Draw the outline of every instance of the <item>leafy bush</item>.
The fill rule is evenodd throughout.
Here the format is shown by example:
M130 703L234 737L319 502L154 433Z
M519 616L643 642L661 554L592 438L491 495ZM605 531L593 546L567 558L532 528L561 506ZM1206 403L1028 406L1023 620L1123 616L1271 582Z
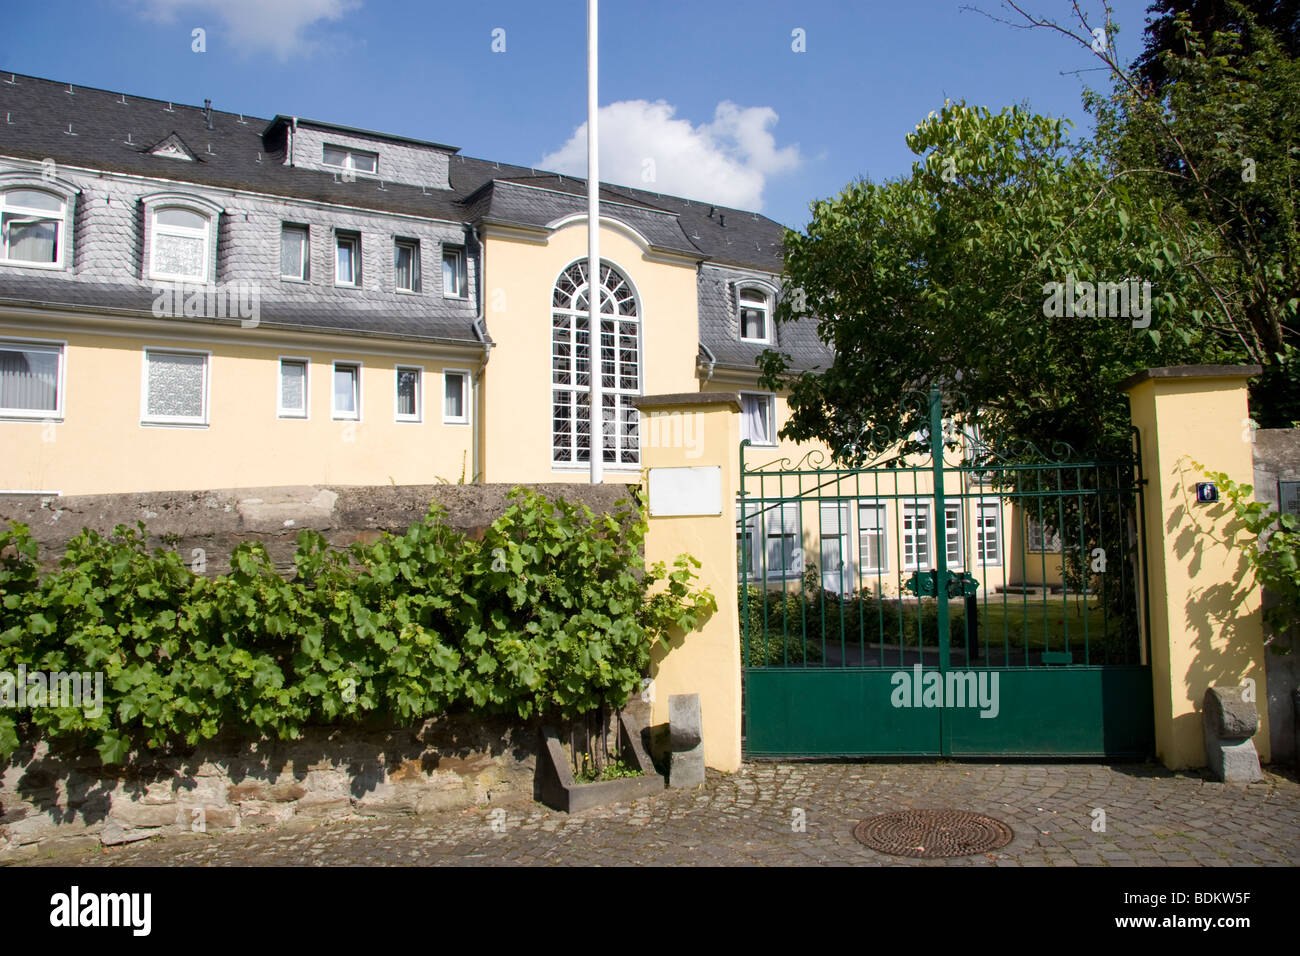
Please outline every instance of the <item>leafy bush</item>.
M15 750L20 719L48 738L96 748L106 763L121 763L134 747L207 740L224 731L292 739L307 725L379 720L407 722L455 709L568 718L602 705L622 706L647 670L652 643L695 629L717 606L712 595L693 586L695 559L682 554L669 572L661 562L642 570L646 515L625 501L611 515L515 488L506 511L477 542L448 527L438 505L405 533L336 551L314 530L299 533L293 581L283 579L260 544L240 544L231 555L231 573L210 579L193 575L174 552L148 550L145 527L118 526L110 537L86 529L69 543L58 572L39 578L36 546L23 524L0 532L0 672L101 672L105 678L103 708L45 707L0 711L0 760Z
M1235 545L1238 532L1245 532L1244 548L1256 581L1274 596L1276 603L1264 610L1264 618L1278 637L1284 635L1300 621L1300 517L1289 513L1280 513L1264 503L1251 500L1254 490L1251 484L1239 484L1228 477L1226 473L1205 471L1204 467L1197 462L1194 466L1218 484L1241 525L1229 529L1228 545ZM1281 654L1289 653L1292 647L1270 638L1274 652Z

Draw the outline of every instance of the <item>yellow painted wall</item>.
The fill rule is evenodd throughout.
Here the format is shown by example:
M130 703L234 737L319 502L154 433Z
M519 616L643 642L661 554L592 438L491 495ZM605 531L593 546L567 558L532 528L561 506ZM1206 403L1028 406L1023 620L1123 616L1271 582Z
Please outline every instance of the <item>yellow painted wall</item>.
M350 351L257 346L159 336L126 337L85 332L47 333L0 326L0 338L66 340L64 418L61 424L0 420L0 490L56 491L75 494L312 484L428 484L440 478L453 482L472 473L471 425L442 425L443 367L468 368L467 363ZM211 351L209 382L209 423L205 428L141 425L144 347ZM277 418L280 355L309 358L309 419ZM335 359L361 362L361 421L331 421L332 363ZM424 414L421 424L395 421L395 364L423 366Z
M1200 705L1209 686L1240 687L1248 677L1256 682L1257 701L1267 701L1260 594L1250 574L1244 551L1222 544L1230 520L1227 504L1203 505L1196 502L1195 484L1206 479L1191 464L1195 460L1240 482L1253 483L1253 460L1248 435L1243 439L1241 422L1248 418L1246 379L1241 376L1147 379L1129 390L1133 422L1139 431L1145 472L1149 479L1145 515L1148 560L1152 666L1155 703L1157 756L1171 769L1204 766L1205 760ZM1261 728L1253 740L1262 760L1269 760L1267 706L1260 705Z
M586 482L589 468L552 465L551 350L551 292L563 269L587 255L586 219L579 219L554 231L543 244L485 233L485 298L489 333L495 342L485 373L485 420L489 434L484 449L484 480L491 482ZM601 226L601 258L615 265L628 277L638 295L642 327L642 395L698 391L694 362L699 343L697 273L693 263L672 264L650 260L638 243L621 230ZM605 481L636 482L640 477L640 467L616 469L606 465Z
M652 655L651 674L654 681L652 724L667 723L670 694L699 693L701 700L706 765L728 772L739 769L741 760L741 675L733 503L737 493L737 470L729 455L739 442L739 417L732 404L683 406L698 415L704 431L706 454L688 459L681 448L651 447L642 453L647 468L721 466L721 515L713 516L651 517L645 547L647 564L660 560L668 564L680 553L688 553L701 561L698 585L710 589L720 608L697 632L679 636L669 652L657 647Z

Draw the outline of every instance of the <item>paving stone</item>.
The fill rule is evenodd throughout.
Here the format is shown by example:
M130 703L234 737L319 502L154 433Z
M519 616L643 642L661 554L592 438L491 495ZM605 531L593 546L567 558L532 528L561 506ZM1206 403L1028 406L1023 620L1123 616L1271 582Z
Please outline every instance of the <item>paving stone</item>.
M1077 866L1294 865L1300 857L1300 786L1294 774L1269 773L1261 786L1226 788L1190 774L1175 774L1151 765L1069 765L1049 768L996 764L850 762L846 763L750 763L731 776L709 770L703 788L668 791L627 805L603 807L568 815L525 803L509 808L504 832L493 832L488 809L441 808L432 813L325 821L303 817L273 828L223 830L196 841L183 832L104 851L61 854L57 862L91 865L660 865ZM986 813L1009 824L1017 834L1011 845L995 854L945 860L916 860L875 853L855 841L851 830L858 820L906 807L949 808ZM1090 831L1094 806L1107 810L1108 833ZM793 808L803 809L806 831L791 830ZM10 861L20 865L44 865L48 860L24 856Z

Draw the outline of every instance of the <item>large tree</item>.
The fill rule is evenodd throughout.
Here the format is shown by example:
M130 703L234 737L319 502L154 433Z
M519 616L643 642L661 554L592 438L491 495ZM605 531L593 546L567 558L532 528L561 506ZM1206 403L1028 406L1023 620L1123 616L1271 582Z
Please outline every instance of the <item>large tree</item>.
M1296 187L1300 184L1299 75L1285 45L1243 6L1230 8L1250 37L1198 29L1186 13L1171 13L1180 42L1148 41L1166 77L1158 88L1119 62L1108 5L1091 21L1076 2L1074 25L1035 17L1008 0L1025 25L1054 31L1090 48L1110 70L1111 91L1086 97L1097 118L1097 134L1087 143L1070 142L1065 124L1013 108L994 114L958 103L928 117L907 140L917 157L911 175L886 183L854 182L837 198L816 203L806 232L787 235L788 292L777 312L783 322L806 310L817 316L820 335L834 350L834 363L821 374L792 374L784 357L773 351L762 362L766 385L790 388L792 412L785 436L826 441L850 462L874 456L925 425L919 405L899 402L907 392L939 384L948 394L944 412L977 419L987 440L1028 439L1044 449L1058 442L1102 455L1120 454L1128 443L1127 406L1115 386L1126 375L1152 365L1254 361L1266 369L1252 396L1252 414L1266 426L1300 419L1300 366L1295 345L1298 296ZM1152 283L1150 325L1129 318L1062 316L1043 304L1051 283L1130 281Z
M1149 21L1145 31L1144 49L1133 65L1137 76L1156 91L1162 91L1171 78L1164 57L1167 52L1181 56L1191 53L1186 39L1189 32L1203 44L1211 43L1215 32L1245 32L1248 44L1252 25L1264 27L1288 58L1300 56L1300 0L1157 0L1148 9Z
M854 182L835 199L816 202L806 232L787 234L787 287L777 319L791 320L803 306L817 318L819 334L835 351L832 365L819 373L794 374L779 351L768 352L762 363L766 384L790 389L791 416L783 434L798 440L823 439L848 463L876 457L925 425L923 404L902 401L908 393L938 385L945 394L945 414L978 422L985 439L999 444L1025 438L1045 450L1062 442L1089 453L1120 454L1129 450L1126 405L1115 384L1135 369L1225 357L1228 353L1201 319L1193 319L1183 304L1195 293L1187 264L1204 254L1196 236L1155 198L1134 194L1123 176L1112 176L1084 146L1071 142L1067 123L1014 108L996 112L948 103L906 138L917 158L910 175L885 183ZM1134 295L1126 315L1114 315L1116 302L1096 299L1096 282L1121 284L1127 294L1147 281L1150 300Z

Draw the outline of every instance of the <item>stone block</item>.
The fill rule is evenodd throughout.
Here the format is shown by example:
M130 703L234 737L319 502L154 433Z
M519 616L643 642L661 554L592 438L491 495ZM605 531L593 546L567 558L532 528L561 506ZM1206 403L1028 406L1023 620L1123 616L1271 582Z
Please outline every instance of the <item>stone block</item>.
M239 826L239 814L237 808L228 806L188 805L182 808L183 824L184 829L196 832L202 832L220 829L232 829ZM195 831L195 827L200 818L196 817L194 811L199 809L203 811L202 819L204 830Z
M164 805L174 803L176 798L171 780L153 782L147 786L145 794L140 802L151 805Z
M176 825L180 820L180 807L175 803L167 805L154 805L122 800L115 794L109 819L127 828L155 828Z
M116 823L111 821L102 828L99 834L100 842L106 846L115 846L147 839L157 834L151 830L143 830L127 829Z
M1263 779L1258 757L1252 738L1259 728L1259 717L1255 703L1242 700L1241 689L1237 687L1207 688L1203 701L1202 714L1207 766L1215 778L1226 783L1252 783Z
M671 751L668 786L674 788L693 788L702 786L705 781L705 767L702 740L702 716L699 694L686 694L669 696L669 731Z
M464 788L429 791L420 793L415 812L422 814L441 812L462 809L474 805L475 801L473 795Z

